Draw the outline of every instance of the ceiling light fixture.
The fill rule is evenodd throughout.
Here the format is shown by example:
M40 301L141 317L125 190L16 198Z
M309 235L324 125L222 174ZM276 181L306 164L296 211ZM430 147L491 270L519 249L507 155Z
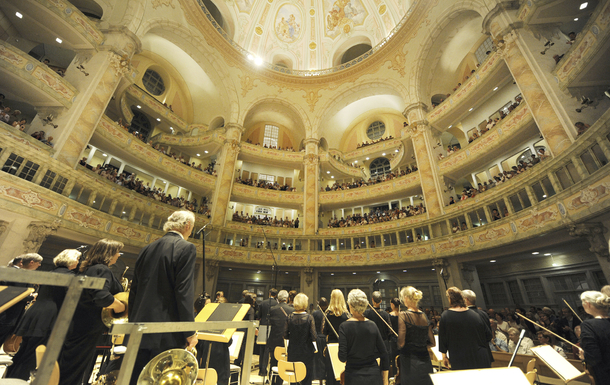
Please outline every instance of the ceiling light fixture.
M263 60L261 58L257 57L256 57L254 61L254 63L258 66L260 66L263 62Z
M544 193L543 198L546 198L548 196L545 194Z
M196 154L199 158L200 154L199 153Z
M407 270L403 270L403 272L407 272Z
M580 19L578 18L574 18L574 21L578 21Z
M327 174L330 174L330 171L327 171Z
M432 268L432 271L435 271L435 268Z
M135 106L139 109L141 109L141 106L139 105Z
M493 90L494 91L498 90L499 87L496 86Z
M582 10L586 8L587 8L588 4L588 2L584 2L583 4L582 2L579 9Z
M451 124L448 128L448 129L452 127L452 126Z
M364 158L367 160L369 160L369 157Z
M207 154L209 152L206 150L203 152Z
M490 260L490 263L494 263L497 261L495 260Z
M155 119L160 122L162 120L159 118Z
M538 252L532 252L533 255L537 255L540 253Z
M473 108L471 108L470 107L469 112L473 110Z
M102 153L103 157L107 157L107 154L103 153L103 155Z
M550 256L553 254L549 253L545 253L544 256Z
M57 39L56 37L56 42L58 42L60 44L63 42L61 38L60 40L59 36Z
M358 273L354 272L353 271L353 275L356 275Z
M378 271L375 273L379 274L382 272Z
M354 163L358 163L358 160L355 160Z
M382 152L382 156L386 156L386 155L385 151L383 154Z
M331 176L331 178L334 178L334 176Z
M16 12L16 16L21 19L22 17L23 19L23 16L20 12Z
M248 60L254 60L254 56L252 54L248 54L247 56Z
M329 274L332 276L334 276L334 273Z
M397 153L400 151L397 149L394 151Z

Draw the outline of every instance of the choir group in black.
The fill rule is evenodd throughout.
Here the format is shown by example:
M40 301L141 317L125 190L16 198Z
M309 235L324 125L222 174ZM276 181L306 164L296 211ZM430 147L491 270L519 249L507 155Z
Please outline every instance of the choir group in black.
M302 293L291 296L284 290L271 289L269 298L262 301L255 314L253 307L246 317L250 319L258 318L268 329L268 337L260 350L259 376L266 376L270 367L278 366L274 348L287 345L287 360L303 362L306 368L306 376L301 385L310 385L313 380L326 380L326 385L337 385L337 377L332 366L329 345L338 343L338 359L346 364L341 376L345 385L387 385L390 376L398 376L395 383L432 384L429 374L434 372L428 349L436 345L433 325L418 305L423 293L411 285L400 290L400 299L392 299L390 313L381 309L382 298L380 292L373 292L370 304L363 290L350 290L346 303L343 292L337 289L333 290L329 301L322 297L313 312L308 312L308 297ZM184 239L191 233L194 223L194 215L187 211L177 211L169 217L164 228L167 234L144 248L138 257L129 297L129 322L193 322L195 313L211 300L202 297L194 301L195 246ZM80 385L93 365L97 346L106 328L100 317L101 310L108 307L116 313L125 312L125 304L113 296L124 289L109 267L119 258L123 243L102 238L83 256L76 250L65 250L53 259L56 274L76 274L106 278L104 289L84 291L76 310L59 359L60 385ZM444 366L453 370L489 368L493 359L490 348L492 331L487 313L474 307L473 292L451 287L446 292L449 308L442 313L438 327L438 346ZM3 339L13 334L24 338L7 371L7 377L27 380L35 366L35 348L47 342L65 295L65 288L42 286L33 305L25 313L21 307L18 314L7 312L0 314ZM581 294L582 307L591 316L581 323L580 353L597 385L610 384L610 297L606 286L602 291L587 291ZM229 385L229 344L197 342L197 332L148 334L142 339L130 384L136 384L138 376L145 364L158 354L169 349L199 346L198 360L212 348L210 366L218 371L218 384ZM21 258L15 258L13 268L37 268L41 262L32 262L24 256L27 266L21 264ZM276 376L272 385L282 385L283 380ZM254 303L249 297L239 302Z

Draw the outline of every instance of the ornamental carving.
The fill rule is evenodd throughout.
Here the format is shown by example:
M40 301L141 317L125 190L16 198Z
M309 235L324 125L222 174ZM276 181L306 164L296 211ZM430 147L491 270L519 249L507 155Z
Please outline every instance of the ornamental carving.
M319 159L317 155L313 154L306 154L304 157L304 162L306 167L314 167L318 165L319 161Z
M239 75L242 92L242 97L246 97L247 93L255 87L254 82L256 79L252 78L249 76L243 76Z
M114 72L115 76L119 77L129 72L130 60L126 54L121 56L111 52L110 57L110 67Z
M432 262L432 266L436 269L439 275L445 280L447 280L450 276L448 269L448 264L447 260L443 259L434 259Z
M175 9L175 5L173 4L173 0L152 0L151 4L154 9L158 9L157 8L162 6L169 7L171 6L171 8Z
M400 77L404 77L406 73L405 71L406 57L407 53L408 55L408 51L404 53L400 49L391 59L389 64L388 69L392 69L396 71L400 74Z
M205 263L205 275L207 279L208 280L212 280L218 273L219 265L219 261L217 260L207 260Z
M304 267L305 280L307 284L307 286L311 286L311 283L312 285L314 279L313 274L313 268L309 267L305 268Z
M310 112L314 112L315 108L315 106L320 98L319 91L318 89L314 90L311 90L306 92L306 93L303 97L307 102L310 108Z
M589 250L594 253L600 258L604 258L610 262L610 254L607 241L604 236L604 234L607 230L602 223L580 223L582 224L570 225L569 228L569 235L576 237L586 237L590 244Z
M61 220L57 220L52 223L46 222L33 222L29 224L27 228L29 231L27 238L23 242L23 247L24 253L34 253L38 252L43 242L46 240L47 236L51 235L52 233L56 233L61 223Z

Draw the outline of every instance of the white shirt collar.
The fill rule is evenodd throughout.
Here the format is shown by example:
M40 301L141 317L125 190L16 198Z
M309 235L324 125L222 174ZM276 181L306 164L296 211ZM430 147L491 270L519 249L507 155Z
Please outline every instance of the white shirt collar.
M184 237L180 232L173 230L168 232L173 233L175 233L179 235L180 235L181 238L184 239Z

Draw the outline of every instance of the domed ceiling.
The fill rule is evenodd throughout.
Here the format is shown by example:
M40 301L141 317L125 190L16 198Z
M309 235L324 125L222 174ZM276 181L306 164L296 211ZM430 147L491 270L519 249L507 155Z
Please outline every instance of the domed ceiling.
M299 0L295 1L275 0L204 0L207 9L233 40L244 49L266 62L284 66L293 70L318 70L332 67L360 56L390 35L395 27L406 14L412 4L412 0Z

